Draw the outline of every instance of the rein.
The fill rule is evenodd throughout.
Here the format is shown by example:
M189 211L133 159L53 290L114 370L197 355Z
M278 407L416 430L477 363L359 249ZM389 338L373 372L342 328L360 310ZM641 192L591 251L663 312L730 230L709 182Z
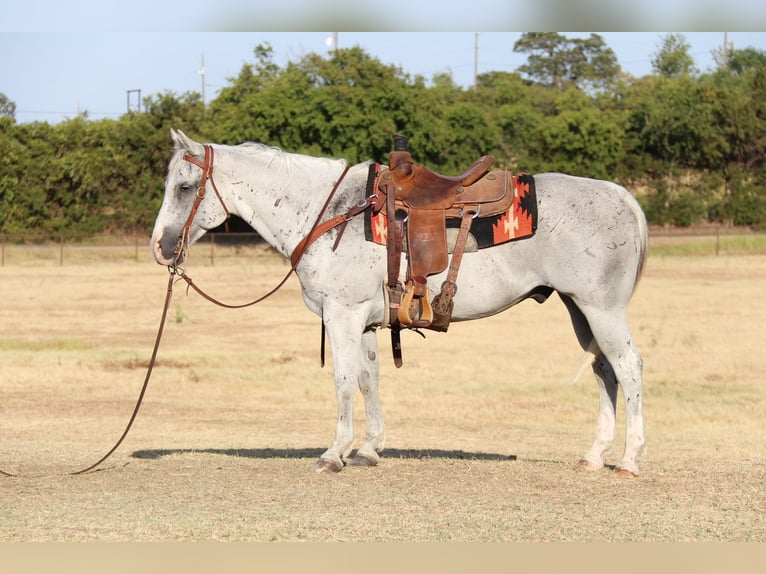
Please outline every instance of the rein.
M344 215L332 219L320 226L320 222L336 192L351 167L347 164L332 189L308 235L296 248L291 257L291 268L279 284L266 294L251 302L239 305L232 305L221 302L209 295L199 288L178 264L179 259L189 250L190 228L200 205L206 194L206 182L210 180L212 187L226 214L227 223L230 217L230 213L226 206L213 178L213 164L214 152L211 146L205 145L205 156L204 163L186 153L182 158L200 167L203 173L193 206L179 237L172 264L168 266L169 276L166 295L160 323L144 381L130 418L122 434L112 448L96 462L85 468L65 474L72 475L81 475L93 470L104 462L117 450L129 433L141 407L156 360L166 321L167 314L171 301L173 288L177 275L205 299L219 306L232 309L243 308L257 304L277 292L295 270L303 254L310 244L321 234L316 233L320 227L324 232L345 222L371 205L374 198L369 198L363 208L361 203L353 207ZM0 475L11 477L19 477L20 475L0 469ZM331 226L326 225L333 222Z
M144 398L153 369L156 363L156 359L160 343L164 330L165 322L171 299L175 273L175 269L171 269L167 287L167 292L163 308L162 315L151 357L143 384L131 416L121 436L112 448L101 458L96 462L85 468L73 472L65 473L69 475L79 475L91 471L100 465L115 452L125 439L136 418ZM9 477L18 477L19 475L0 469L0 474Z
M208 294L195 283L185 272L182 268L178 268L176 262L182 253L188 251L188 245L190 228L198 207L205 195L205 182L209 178L217 196L229 219L230 215L212 177L212 171L213 151L211 146L205 145L205 163L185 154L184 159L202 168L203 174L199 190L190 214L182 231L174 260L173 267L179 269L179 276L193 289L201 296L210 302L221 307L231 309L239 309L249 307L261 302L275 293L284 285L295 270L308 246L322 234L339 225L346 222L372 204L369 199L361 210L361 204L353 207L344 215L340 215L320 225L322 219L330 203L351 167L347 164L328 196L308 234L296 247L291 255L291 266L284 278L270 291L264 295L252 301L242 304L231 304L225 303Z

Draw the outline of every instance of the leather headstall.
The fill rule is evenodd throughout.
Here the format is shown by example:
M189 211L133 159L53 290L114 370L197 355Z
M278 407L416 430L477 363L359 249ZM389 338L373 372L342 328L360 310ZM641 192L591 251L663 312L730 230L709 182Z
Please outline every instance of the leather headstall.
M226 216L225 225L226 232L228 233L228 222L231 216L229 211L221 195L218 190L213 177L213 171L214 151L212 145L204 145L205 155L204 162L188 154L184 154L183 159L201 168L202 172L200 183L195 199L194 203L180 235L175 257L176 261L181 254L188 249L190 229L199 207L206 194L207 188L206 189L207 181L209 180L218 199L222 206Z

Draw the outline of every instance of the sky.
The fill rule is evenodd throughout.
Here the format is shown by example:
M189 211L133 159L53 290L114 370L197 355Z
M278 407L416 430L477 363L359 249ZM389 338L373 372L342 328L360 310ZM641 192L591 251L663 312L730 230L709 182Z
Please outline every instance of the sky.
M738 24L743 31L766 21L761 1L731 0L725 3L729 20L716 18L717 3L706 0L644 0L644 10L654 5L664 7L665 20L644 21L631 11L636 3L627 3L616 13L614 0L583 0L579 3L563 0L473 0L443 17L445 0L412 2L406 11L386 10L384 4L360 0L335 0L329 5L319 0L280 0L281 11L263 9L261 5L276 5L252 0L219 0L215 3L196 0L152 2L145 0L117 3L112 0L71 0L67 3L29 0L4 6L0 32L0 91L16 104L16 122L45 121L53 124L87 111L89 119L116 118L138 105L139 98L171 91L177 94L204 89L207 103L248 63L252 63L255 45L269 43L273 49L275 63L281 66L308 53L330 54L329 39L336 37L340 49L357 45L386 64L396 65L409 75L431 79L434 74L447 73L462 87L472 86L476 62L478 72L513 71L527 59L512 49L523 30L547 31L562 16L573 30L587 23L631 31L598 32L616 54L623 71L638 77L651 73L651 61L664 35L673 30L699 30L683 32L699 70L703 72L713 67L712 50L723 46L725 32L707 31L699 9L715 25ZM726 33L734 48L754 47L766 51L766 32L741 31ZM566 11L584 4L597 9L589 18ZM749 11L739 22L730 20L738 4ZM636 31L630 24L644 22L660 32ZM561 32L570 37L587 37L590 31ZM545 7L551 8L555 18L538 14ZM341 31L316 31L320 26ZM276 33L268 28L294 30ZM530 12L530 3L539 8ZM204 56L204 76L200 73Z

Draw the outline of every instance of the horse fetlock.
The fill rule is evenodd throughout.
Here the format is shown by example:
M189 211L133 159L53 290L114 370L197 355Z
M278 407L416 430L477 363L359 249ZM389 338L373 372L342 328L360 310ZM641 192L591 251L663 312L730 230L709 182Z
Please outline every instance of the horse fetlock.
M637 477L639 474L639 469L637 463L637 456L633 456L626 452L615 468L615 474L619 476L632 477Z

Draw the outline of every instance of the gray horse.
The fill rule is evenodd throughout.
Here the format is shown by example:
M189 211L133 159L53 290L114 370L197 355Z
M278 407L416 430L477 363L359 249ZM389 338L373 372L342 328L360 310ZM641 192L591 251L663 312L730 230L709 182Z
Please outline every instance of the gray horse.
M645 444L642 405L642 360L627 325L626 309L644 267L648 248L647 223L639 205L627 190L614 183L553 173L535 175L539 223L533 237L464 254L460 271L452 321L463 321L491 316L531 297L541 302L555 291L567 307L578 341L588 355L601 391L595 441L579 462L591 471L604 467L603 455L614 442L618 384L623 387L627 429L624 453L616 469L619 474L638 475L637 460ZM189 245L223 222L229 213L239 216L285 257L289 257L310 231L336 182L343 178L323 218L342 215L364 197L370 162L348 167L345 161L289 153L259 144L210 145L215 157L213 166L205 166L206 146L172 129L176 150L169 164L164 198L151 239L151 249L158 264L171 265L186 222ZM341 240L333 251L337 230L326 233L309 246L296 268L306 306L323 319L332 351L338 411L334 441L313 468L319 472L338 472L345 464L376 465L384 448L385 431L379 396L379 374L376 329L387 321L383 290L387 272L386 248L366 240L362 216L350 219ZM366 438L353 457L353 398L357 387L363 395L366 415ZM202 185L216 189L194 204ZM445 274L429 279L429 288L439 288Z

